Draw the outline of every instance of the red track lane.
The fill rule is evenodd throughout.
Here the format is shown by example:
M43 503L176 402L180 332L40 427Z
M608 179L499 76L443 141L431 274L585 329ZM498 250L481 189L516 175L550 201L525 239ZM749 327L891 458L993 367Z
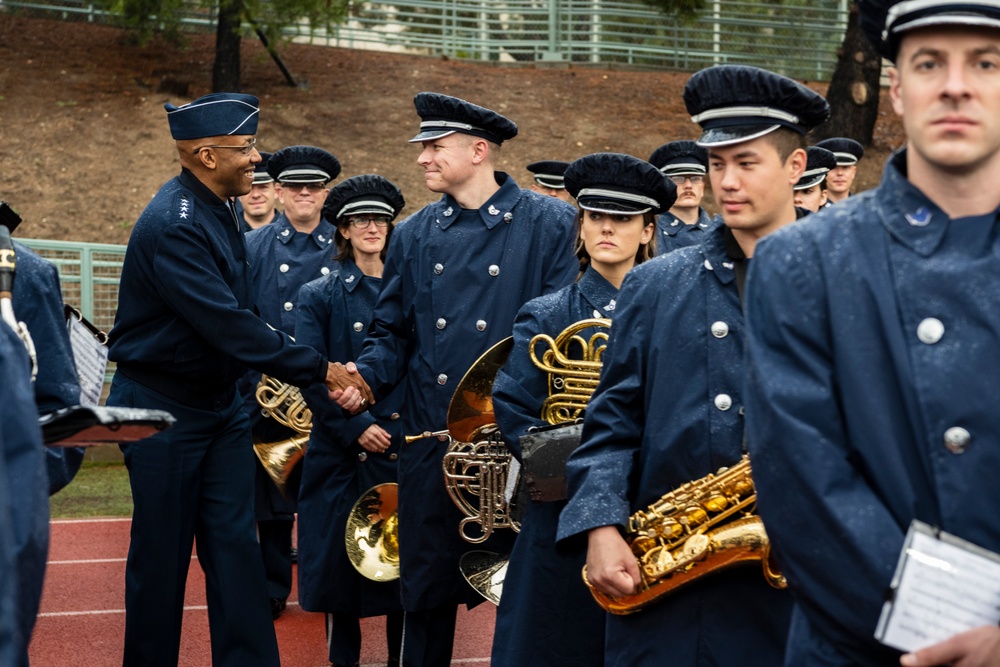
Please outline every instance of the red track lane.
M51 525L51 546L41 609L30 649L31 665L36 667L121 667L124 630L124 575L131 523L129 519L55 520ZM305 612L297 606L297 590L293 588L287 611L275 624L283 667L324 667L328 665L322 614ZM194 557L189 571L179 666L184 667L211 667L211 660L203 572ZM472 611L460 610L452 665L488 665L496 608L484 603ZM362 665L372 667L385 664L387 653L382 617L362 621L363 645L361 659Z

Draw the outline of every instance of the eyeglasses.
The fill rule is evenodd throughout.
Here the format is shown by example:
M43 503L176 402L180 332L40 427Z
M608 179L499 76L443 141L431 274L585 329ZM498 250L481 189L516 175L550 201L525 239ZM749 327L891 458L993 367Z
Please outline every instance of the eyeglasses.
M674 184L680 186L689 180L692 184L697 185L704 183L704 175L672 175L668 177Z
M203 149L208 148L219 149L219 148L236 150L240 151L242 155L249 156L255 148L256 144L256 138L252 138L248 144L236 146L222 145L205 145L194 149L192 154L197 154Z
M351 226L357 229L365 229L374 223L377 228L386 228L390 221L384 216L372 217L357 217L351 216L348 221Z
M287 182L279 183L283 189L295 192L305 189L314 194L319 192L325 189L325 185L322 183L309 183Z

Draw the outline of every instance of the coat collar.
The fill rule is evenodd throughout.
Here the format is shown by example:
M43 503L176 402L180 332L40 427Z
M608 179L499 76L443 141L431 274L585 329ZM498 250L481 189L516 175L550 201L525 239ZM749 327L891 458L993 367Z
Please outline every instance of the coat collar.
M513 219L513 209L521 198L522 192L514 180L507 174L503 172L494 172L495 179L501 188L478 210L484 224L488 229L492 229L502 221L509 222ZM447 193L435 205L438 209L434 212L441 227L445 229L457 219L462 210L456 200Z
M668 211L657 217L657 227L663 232L671 236L675 236L686 227L685 223ZM699 214L698 221L694 224L703 231L707 231L712 223L712 219L704 209L699 207Z
M613 317L619 290L617 289L592 267L588 266L582 277L577 282L580 292L588 303L595 309L595 316L607 318Z
M893 237L920 256L928 257L940 246L948 229L951 218L907 179L906 160L906 150L902 149L891 156L884 169L882 182L879 188L879 195L875 200L881 221Z
M355 263L347 258L341 265L338 272L338 277L341 282L348 293L353 292L361 282L364 275Z
M706 237L698 247L704 257L703 268L715 275L721 283L728 284L735 279L734 267L734 260L727 249L727 238L732 238L732 232L721 220L720 216L716 216L715 224L707 230Z
M334 235L336 231L335 227L324 218L322 218L317 226L309 235L313 243L320 249L325 249L330 247L334 240ZM282 213L277 215L270 225L272 231L281 244L287 244L294 236L296 231L285 215Z

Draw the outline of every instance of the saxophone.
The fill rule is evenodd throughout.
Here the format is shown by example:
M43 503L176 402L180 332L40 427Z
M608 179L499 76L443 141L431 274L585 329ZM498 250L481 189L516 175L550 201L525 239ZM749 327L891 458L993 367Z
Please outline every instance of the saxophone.
M745 562L760 561L766 581L775 588L785 588L788 584L771 557L769 541L760 517L755 514L756 495L748 457L744 455L740 463L688 483L664 495L645 510L638 511L629 518L625 537L638 561L641 579L634 593L621 597L612 597L594 588L588 580L585 565L582 578L600 606L610 613L620 615L634 613L683 586L711 573Z

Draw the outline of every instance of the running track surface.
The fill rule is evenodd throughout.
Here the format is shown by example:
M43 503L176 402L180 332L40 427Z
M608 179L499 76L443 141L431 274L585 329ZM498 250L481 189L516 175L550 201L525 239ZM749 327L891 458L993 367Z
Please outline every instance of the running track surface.
M124 576L129 541L130 519L52 520L49 559L41 608L30 648L31 667L121 667L124 630ZM299 609L297 590L293 587L287 611L274 623L283 667L328 667L323 615ZM188 577L179 667L211 667L211 659L203 572L193 555ZM452 666L488 666L496 608L485 602L469 612L460 607ZM384 632L384 618L373 618L362 621L363 643L361 661L362 667L377 667L385 664L387 653Z

